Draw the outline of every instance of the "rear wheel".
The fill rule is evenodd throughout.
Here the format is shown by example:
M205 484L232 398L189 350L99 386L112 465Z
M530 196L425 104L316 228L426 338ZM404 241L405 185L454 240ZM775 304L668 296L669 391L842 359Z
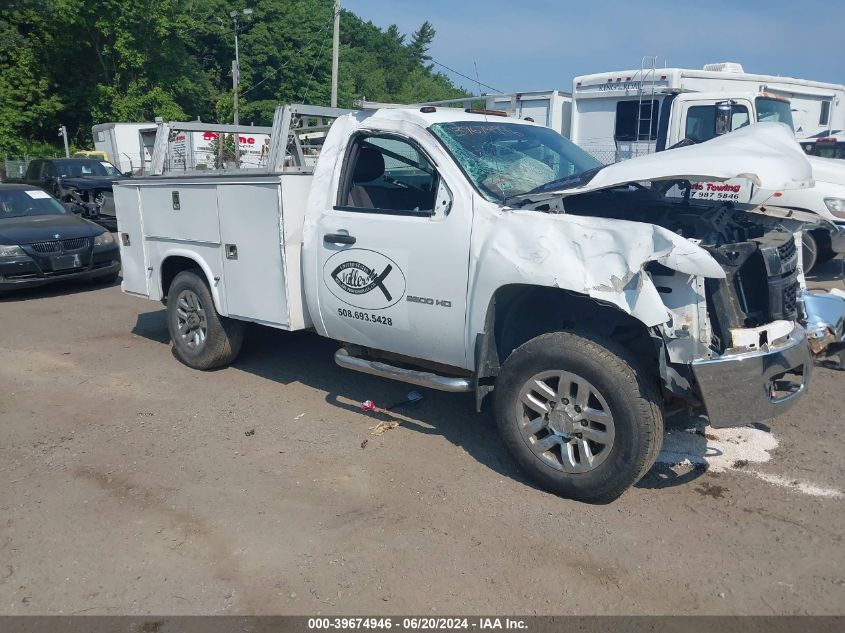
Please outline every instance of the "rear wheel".
M209 369L230 363L236 358L242 346L244 329L242 322L220 316L217 312L209 289L204 279L193 271L183 271L176 275L169 289L167 301L168 326L175 353L181 362L195 369Z
M494 393L497 423L504 441L522 470L541 487L560 495L583 501L601 503L612 501L640 479L654 463L662 442L663 420L656 390L625 349L612 342L583 333L558 332L540 336L522 345L506 360L497 379Z

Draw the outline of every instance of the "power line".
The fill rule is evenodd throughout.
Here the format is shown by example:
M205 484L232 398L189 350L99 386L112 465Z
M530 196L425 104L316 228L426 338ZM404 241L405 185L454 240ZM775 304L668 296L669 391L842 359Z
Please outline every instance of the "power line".
M497 93L502 94L505 92L500 90L499 90L489 85L482 83L475 78L470 77L461 73L446 65L441 63L433 59L429 60L436 65L440 66L449 71L463 78L478 84L479 85L487 88Z
M275 75L289 65L293 60L295 56L301 54L316 41L321 38L332 24L336 13L333 11L330 20L327 25L323 27L318 34L314 36L296 52L290 54L290 58L278 67L272 70L256 83L248 89L240 93L245 95L262 84L269 79L273 78ZM320 46L320 53L322 52L325 42Z

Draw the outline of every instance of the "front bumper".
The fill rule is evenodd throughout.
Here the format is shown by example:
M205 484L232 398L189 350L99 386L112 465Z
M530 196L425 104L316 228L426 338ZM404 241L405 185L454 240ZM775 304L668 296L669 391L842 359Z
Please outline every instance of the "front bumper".
M845 293L839 290L832 291L804 291L799 295L800 321L807 333L809 346L814 356L818 359L822 359L836 355L840 355L840 364L844 364L843 351L845 351Z
M107 247L87 248L79 252L79 266L55 271L50 264L50 257L38 254L28 246L23 246L27 256L0 262L0 292L24 288L40 286L63 280L88 280L113 274L120 270L120 255L118 245Z
M768 350L738 353L728 353L716 359L694 360L692 366L709 419L710 425L717 428L745 425L769 420L788 411L805 392L810 379L813 363L804 329L798 326L779 344L769 345Z

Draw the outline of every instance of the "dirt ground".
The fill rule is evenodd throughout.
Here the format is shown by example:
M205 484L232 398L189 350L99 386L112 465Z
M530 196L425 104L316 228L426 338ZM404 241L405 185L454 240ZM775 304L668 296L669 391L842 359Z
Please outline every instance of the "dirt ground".
M645 479L612 505L588 506L548 495L525 481L501 446L490 417L475 413L472 396L423 391L425 400L389 418L361 412L358 405L369 398L383 407L402 400L410 387L340 369L331 360L337 345L311 334L288 334L255 326L236 365L206 374L186 368L172 357L162 305L122 295L119 288L78 285L28 291L0 300L0 614L493 614L845 614L845 407L843 371L817 369L809 396L788 415L759 428L716 432L685 419L673 419L660 461ZM371 426L391 418L400 424L376 436ZM815 281L833 278L839 265L827 264Z

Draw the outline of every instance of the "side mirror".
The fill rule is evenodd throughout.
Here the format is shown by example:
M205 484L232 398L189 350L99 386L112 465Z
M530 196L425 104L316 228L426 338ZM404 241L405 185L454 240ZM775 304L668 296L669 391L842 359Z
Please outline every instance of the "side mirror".
M731 121L733 108L731 104L727 102L716 104L715 128L714 131L715 136L721 136L731 131Z
M131 170L122 173L122 176L127 177L132 177L133 174Z
M439 180L434 207L434 215L444 217L448 215L451 209L453 201L453 196L450 190L441 177Z

